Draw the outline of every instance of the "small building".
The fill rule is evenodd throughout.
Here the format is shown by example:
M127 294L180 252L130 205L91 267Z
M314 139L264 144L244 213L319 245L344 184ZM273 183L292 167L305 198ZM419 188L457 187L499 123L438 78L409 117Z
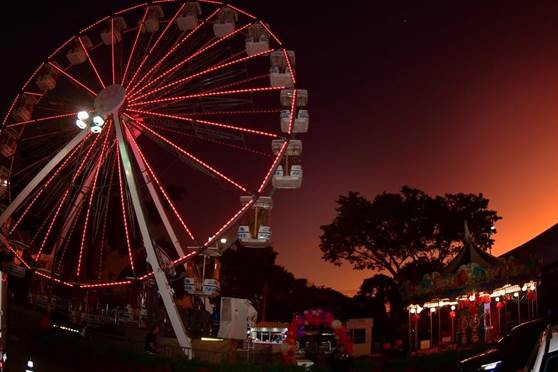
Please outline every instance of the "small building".
M363 356L367 356L371 355L372 347L372 342L373 318L358 318L356 319L348 319L346 322L346 327L353 345L353 356L356 357Z

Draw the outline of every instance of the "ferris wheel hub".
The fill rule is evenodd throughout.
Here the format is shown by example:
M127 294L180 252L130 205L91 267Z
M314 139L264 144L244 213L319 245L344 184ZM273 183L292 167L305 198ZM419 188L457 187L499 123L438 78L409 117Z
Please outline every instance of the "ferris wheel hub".
M122 86L118 84L107 86L107 87L100 91L95 99L94 103L95 111L103 115L107 115L116 113L123 104L125 100L125 90Z

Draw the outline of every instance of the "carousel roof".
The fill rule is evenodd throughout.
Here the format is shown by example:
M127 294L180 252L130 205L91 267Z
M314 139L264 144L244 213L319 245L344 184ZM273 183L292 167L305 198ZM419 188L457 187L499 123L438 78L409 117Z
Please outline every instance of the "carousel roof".
M461 266L473 263L475 263L484 268L488 268L497 265L500 260L496 257L486 252L485 252L474 244L473 240L468 227L467 222L465 222L464 246L460 253L455 258L449 262L443 270L442 273L447 274L457 272Z

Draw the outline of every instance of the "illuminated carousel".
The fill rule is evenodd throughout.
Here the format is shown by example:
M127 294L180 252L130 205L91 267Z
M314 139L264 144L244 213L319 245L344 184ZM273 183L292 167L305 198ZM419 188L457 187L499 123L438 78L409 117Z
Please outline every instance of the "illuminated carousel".
M483 342L490 343L496 340L513 326L537 317L539 313L537 292L541 265L539 261L533 258L519 262L512 257L506 259L498 258L482 250L474 244L466 223L464 245L458 255L444 267L441 273L433 272L425 275L419 283L404 282L401 289L403 297L408 305L409 346L416 350L452 347L459 345L469 345Z

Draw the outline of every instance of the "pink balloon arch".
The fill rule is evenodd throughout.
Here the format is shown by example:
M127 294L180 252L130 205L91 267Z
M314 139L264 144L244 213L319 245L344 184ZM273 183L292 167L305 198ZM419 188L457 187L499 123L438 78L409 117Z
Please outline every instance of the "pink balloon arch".
M297 314L293 319L288 327L286 340L282 345L282 349L283 357L286 362L294 362L296 351L296 340L306 335L305 326L321 326L330 327L333 331L336 341L344 346L348 354L352 354L353 346L346 329L339 320L335 319L331 312L318 308L319 309L306 310L301 314Z

